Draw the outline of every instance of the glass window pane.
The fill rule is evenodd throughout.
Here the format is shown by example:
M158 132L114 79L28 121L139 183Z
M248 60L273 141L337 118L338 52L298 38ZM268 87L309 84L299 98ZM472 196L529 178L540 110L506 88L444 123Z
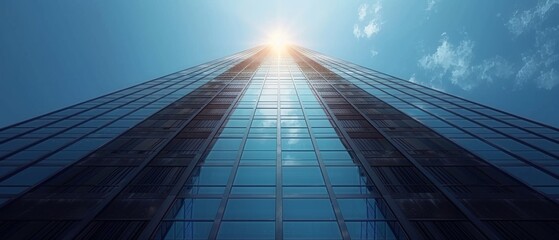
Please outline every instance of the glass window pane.
M184 195L185 194L195 195L202 194L214 194L219 195L223 194L225 190L225 186L213 186L187 185L189 186L185 186L182 190Z
M339 139L317 139L317 144L319 149L322 150L346 150L345 146L342 143Z
M206 185L226 185L231 171L231 167L200 167L198 172L193 173L192 179L195 184Z
M247 150L260 150L258 151L267 150L276 150L277 146L276 141L276 139L247 139L244 149Z
M305 120L281 120L281 127L307 127Z
M325 113L323 109L305 109L305 113L310 116L320 115L324 116L325 114Z
M249 124L249 120L229 119L226 125L226 127L247 127Z
M244 151L241 158L241 163L245 162L243 161L263 160L269 160L273 162L276 160L276 151Z
M285 165L318 165L318 163L315 152L313 151L282 151L282 164Z
M267 116L276 116L277 114L277 109L259 109L261 108L257 109L256 108L255 117L258 116L266 115Z
M329 176L332 185L359 185L364 183L362 177L359 172L359 168L357 167L327 167L328 176Z
M346 151L320 151L321 158L325 161L332 160L347 160L351 161L352 159L348 152Z
M328 193L325 187L283 187L283 194L286 195L299 195L303 194L307 195L309 194L313 195L320 194L324 195Z
M220 226L218 236L219 239L274 239L275 235L275 222L233 222L223 221Z
M175 222L165 222L165 224L171 224L171 226L167 232L164 239L207 239L211 230L213 223L211 222L203 222L181 221L177 221Z
M217 140L212 148L212 150L238 150L242 141L241 139L224 139L222 138Z
M286 220L334 220L335 218L331 203L329 199L283 199L283 218Z
M374 199L338 199L338 202L343 215L344 219L349 220L370 220L385 219L384 215L380 211L377 201Z
M329 120L309 120L309 125L312 127L332 127Z
M322 174L318 167L283 167L282 178L283 176L283 185L324 185Z
M281 109L281 115L284 116L295 116L293 115L302 116L303 114L303 113L301 109Z
M312 143L313 142L309 139L282 139L282 150L312 150L314 149Z
M283 223L284 233L284 239L341 239L341 234L337 222L332 221L320 222L293 222L289 221Z
M232 188L232 190L231 194L245 194L254 195L252 194L261 195L275 195L276 188L274 187L246 187L236 186Z
M226 134L231 134L229 135L238 134L244 134L246 130L246 128L226 128L228 127L224 128L223 129L221 133L221 137L222 136Z
M239 167L235 179L234 184L237 185L275 185L275 171L276 171L275 167Z
M361 221L356 222L346 222L348 230L350 234L351 239L363 240L367 239L367 240L371 239L380 240L393 240L397 239L387 222L379 222L377 221L373 222Z
M251 109L238 108L233 112L232 116L236 116L251 115L253 110Z
M221 161L234 161L237 155L238 151L223 151L213 150L206 156L205 160L208 161L216 160Z
M310 159L315 160L317 159L316 155L314 151L283 151L282 154L282 159L285 160L293 160Z
M175 208L180 206L180 208L174 216L170 216L170 218L178 219L193 220L213 220L216 216L217 210L220 204L221 199L194 199L188 198L186 199L178 199L174 204Z
M229 199L227 204L223 218L227 220L273 220L275 217L275 199Z
M251 128L259 127L264 128L275 128L277 125L277 120L268 120L256 119L252 121Z
M260 97L260 101L269 101L276 102L277 100L277 95L261 95Z

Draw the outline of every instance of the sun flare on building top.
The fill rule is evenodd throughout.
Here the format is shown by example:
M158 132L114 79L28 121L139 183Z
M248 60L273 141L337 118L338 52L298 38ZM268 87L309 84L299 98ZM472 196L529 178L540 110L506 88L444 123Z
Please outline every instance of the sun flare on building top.
M276 30L268 36L268 44L272 46L274 50L279 51L283 51L283 50L289 43L288 39L288 35L283 31L279 30Z

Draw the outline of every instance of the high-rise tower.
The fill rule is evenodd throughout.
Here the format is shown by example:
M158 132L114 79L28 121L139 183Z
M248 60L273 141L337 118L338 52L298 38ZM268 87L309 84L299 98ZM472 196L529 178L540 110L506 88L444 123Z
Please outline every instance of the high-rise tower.
M0 235L3 239L50 238L79 239L117 238L168 239L513 239L554 239L559 235L559 130L554 128L343 61L337 60L300 47L258 47L163 77L32 119L0 130Z

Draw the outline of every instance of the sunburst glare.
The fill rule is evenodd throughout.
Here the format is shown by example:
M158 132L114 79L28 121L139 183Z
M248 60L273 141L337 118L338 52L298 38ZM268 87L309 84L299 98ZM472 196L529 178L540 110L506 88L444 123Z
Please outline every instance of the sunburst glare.
M288 36L284 31L280 30L276 30L268 36L268 44L272 46L276 51L283 51L285 48L289 43Z

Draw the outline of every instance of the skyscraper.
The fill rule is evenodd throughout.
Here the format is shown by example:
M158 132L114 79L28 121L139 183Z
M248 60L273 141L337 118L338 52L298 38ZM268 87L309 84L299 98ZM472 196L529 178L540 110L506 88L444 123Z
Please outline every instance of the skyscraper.
M157 239L529 239L554 239L559 235L559 130L554 128L299 47L262 46L191 68L26 121L0 130L0 236L5 239L63 238L68 239L128 238Z

